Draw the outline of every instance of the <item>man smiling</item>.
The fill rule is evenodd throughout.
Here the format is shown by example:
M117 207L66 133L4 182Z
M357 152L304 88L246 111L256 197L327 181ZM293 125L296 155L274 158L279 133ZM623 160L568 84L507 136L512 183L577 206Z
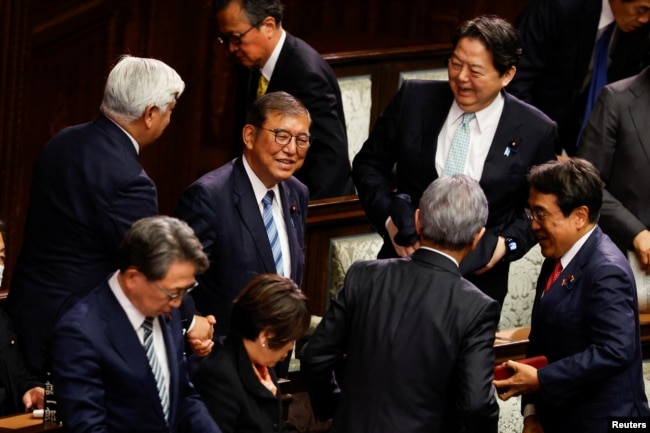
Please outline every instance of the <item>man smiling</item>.
M230 309L232 302L249 281L256 275L263 272L278 273L300 284L304 260L304 236L308 199L307 188L292 175L303 163L311 142L309 112L299 100L284 92L271 92L254 101L242 133L244 148L243 155L201 177L184 192L175 213L192 227L200 240L211 264L210 270L198 278L200 285L191 294L199 311L215 315L218 321L215 330L218 335L227 335L230 328Z
M603 184L597 170L586 160L570 159L563 161L553 161L534 167L529 175L530 190L528 216L542 253L546 259L540 273L532 316L527 356L545 355L548 359L548 365L539 369L511 361L505 364L516 372L511 378L493 383L502 392L498 396L504 400L524 393L524 432L539 432L541 427L544 433L609 432L609 420L614 417L650 417L643 381L637 298L632 272L626 258L597 224L602 204Z
M513 79L521 50L517 34L512 25L497 17L483 16L463 23L452 36L453 51L448 63L449 83L413 80L406 81L377 122L370 136L354 160L353 177L366 213L385 241L378 258L402 256L406 257L418 248L413 215L424 189L439 176L461 173L478 180L489 200L489 216L485 235L476 248L461 264L462 274L487 294L502 304L507 292L509 263L525 254L535 242L524 214L527 194L526 173L531 166L552 159L556 133L555 124L539 111L502 91Z

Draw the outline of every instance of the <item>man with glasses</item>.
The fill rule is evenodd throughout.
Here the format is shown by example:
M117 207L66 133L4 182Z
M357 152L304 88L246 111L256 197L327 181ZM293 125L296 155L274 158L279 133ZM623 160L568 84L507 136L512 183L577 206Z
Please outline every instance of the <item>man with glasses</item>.
M210 266L200 244L188 224L165 215L138 220L128 231L118 250L119 270L82 299L61 318L54 329L52 347L53 382L58 414L68 432L96 431L127 432L139 431L215 433L220 431L189 380L183 351L184 339L178 310L185 295L196 286L195 274L204 272Z
M348 195L355 192L351 177L346 128L340 91L337 79L328 63L308 44L286 32L282 27L283 6L279 0L215 0L214 7L220 34L218 40L228 48L233 57L246 70L241 70L237 96L238 105L236 109L236 131L241 130L245 114L253 100L267 92L284 91L296 97L307 107L313 120L312 133L316 138L302 168L296 172L296 177L308 187L311 199Z
M308 189L292 175L303 165L311 143L309 112L299 100L284 92L272 92L264 95L253 103L242 133L244 148L242 156L204 175L190 186L183 194L175 212L176 216L188 222L200 240L211 264L209 271L197 278L200 284L191 294L200 313L217 316L216 335L227 335L230 329L230 310L232 302L249 281L260 272L277 273L293 280L300 285L304 261L304 237L308 200Z
M549 364L539 369L512 361L504 364L516 373L509 379L494 382L503 401L523 393L524 432L543 431L547 433L572 433L576 432L607 433L613 419L631 421L630 417L649 417L650 412L644 390L637 296L632 272L624 255L597 224L603 200L603 184L597 171L587 160L575 159L548 162L532 168L528 177L530 192L528 200L530 224L546 259L540 272L532 316L527 356L545 355Z

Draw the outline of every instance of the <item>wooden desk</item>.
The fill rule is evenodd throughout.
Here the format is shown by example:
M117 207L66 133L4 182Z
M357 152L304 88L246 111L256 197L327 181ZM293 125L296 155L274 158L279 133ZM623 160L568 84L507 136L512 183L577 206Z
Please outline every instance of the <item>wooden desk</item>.
M33 417L31 413L26 413L22 414L19 414L7 416L0 418L0 432L3 433L7 432L22 433L29 433L47 431L53 433L62 432L64 431L62 426L49 426L45 427L43 423L43 419Z

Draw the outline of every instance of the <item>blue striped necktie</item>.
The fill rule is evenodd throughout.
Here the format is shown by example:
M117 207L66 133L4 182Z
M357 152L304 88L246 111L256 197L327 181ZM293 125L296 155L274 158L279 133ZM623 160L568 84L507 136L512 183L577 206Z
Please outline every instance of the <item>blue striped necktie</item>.
M169 397L165 379L162 373L162 370L155 352L153 341L153 317L146 317L141 326L144 331L144 343L143 343L150 366L157 384L158 392L167 425L169 422Z
M275 264L277 274L283 275L283 268L282 253L277 228L274 221L272 210L272 205L274 197L274 191L268 190L262 201L263 203L263 219L271 247Z
M464 113L461 123L456 130L454 134L449 152L443 171L443 176L450 176L454 174L464 173L468 150L470 142L470 130L469 123L476 117L475 113Z

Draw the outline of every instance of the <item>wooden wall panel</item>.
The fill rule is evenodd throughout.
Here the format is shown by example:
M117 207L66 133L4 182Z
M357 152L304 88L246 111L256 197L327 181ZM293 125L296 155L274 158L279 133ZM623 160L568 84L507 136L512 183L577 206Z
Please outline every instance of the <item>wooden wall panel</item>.
M161 213L171 213L184 188L201 174L226 162L240 145L241 138L233 132L232 108L235 103L235 71L226 50L215 41L215 22L206 0L0 0L0 173L0 216L9 226L6 288L20 247L29 197L32 166L42 147L52 135L65 126L91 120L97 115L106 75L120 53L159 58L175 68L188 85L172 117L172 122L161 139L142 151L143 166L158 185ZM460 21L482 13L496 13L513 20L527 0L458 0L452 3L441 0L406 0L399 2L384 0L285 0L285 27L324 54L354 51L379 51L389 48L448 44L451 31ZM339 64L337 73L353 73L353 66Z

